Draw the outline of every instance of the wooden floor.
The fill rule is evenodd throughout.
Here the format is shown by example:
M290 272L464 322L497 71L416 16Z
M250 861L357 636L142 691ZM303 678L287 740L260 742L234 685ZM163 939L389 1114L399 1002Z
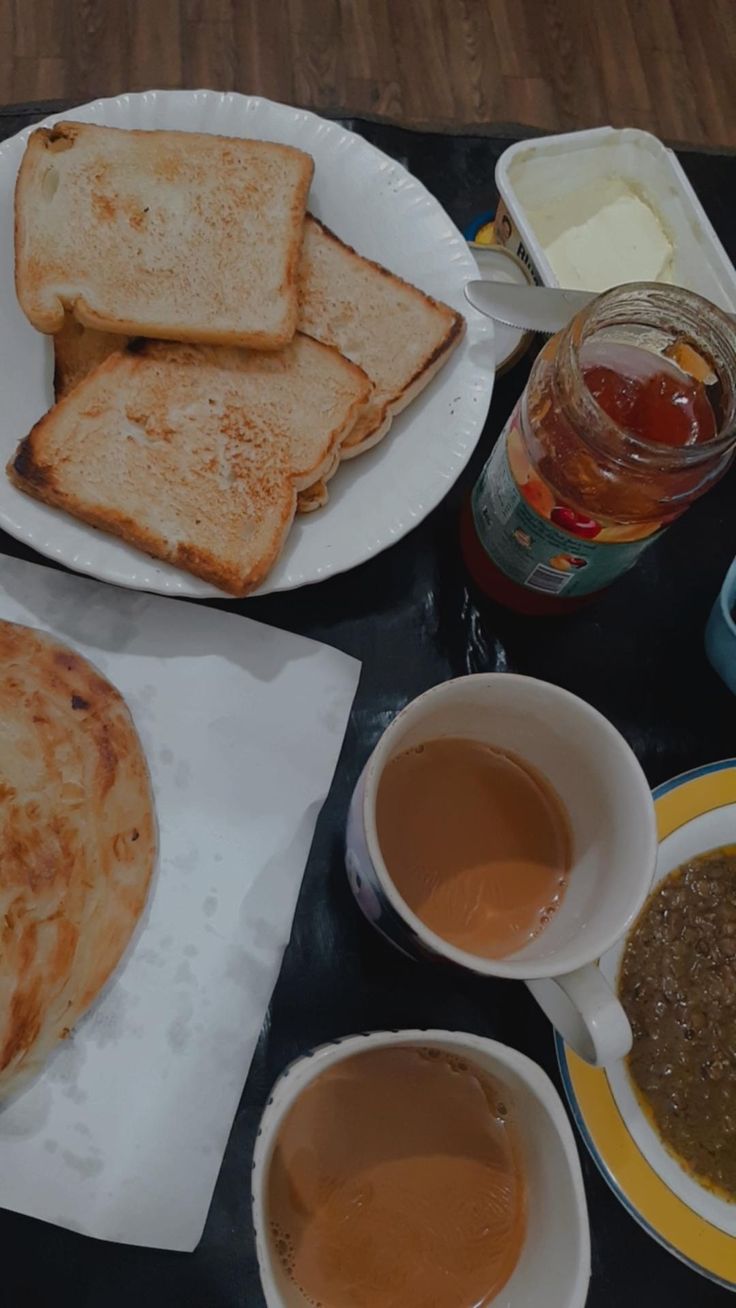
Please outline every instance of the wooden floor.
M39 99L84 98L152 87L206 86L246 91L328 111L383 116L418 128L487 131L496 123L514 122L561 131L605 122L642 126L671 141L736 148L736 0L0 0L0 99L5 103Z

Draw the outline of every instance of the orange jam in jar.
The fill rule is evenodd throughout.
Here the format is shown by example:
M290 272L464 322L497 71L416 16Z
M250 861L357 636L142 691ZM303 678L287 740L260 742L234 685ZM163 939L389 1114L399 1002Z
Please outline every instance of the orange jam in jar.
M528 614L562 612L600 591L628 569L660 532L723 475L731 460L736 442L736 325L722 310L692 292L662 284L634 283L603 293L544 347L533 366L529 381L474 489L462 528L463 551L474 580L490 597Z

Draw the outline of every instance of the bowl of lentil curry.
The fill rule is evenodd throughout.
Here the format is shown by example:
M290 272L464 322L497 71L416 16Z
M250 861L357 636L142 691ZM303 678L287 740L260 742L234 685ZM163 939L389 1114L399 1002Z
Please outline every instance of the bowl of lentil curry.
M619 976L619 994L632 1027L634 1041L627 1065L640 1102L669 1150L698 1181L728 1201L736 1203L736 843L700 854L669 873L655 888L626 940Z

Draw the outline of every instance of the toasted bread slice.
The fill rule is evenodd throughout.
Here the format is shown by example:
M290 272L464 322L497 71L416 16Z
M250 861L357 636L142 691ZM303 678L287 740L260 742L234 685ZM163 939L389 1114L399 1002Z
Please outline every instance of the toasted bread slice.
M359 414L353 429L341 445L341 458L352 458L379 442L388 431L394 417L430 382L462 339L465 325L463 316L356 253L312 216L307 214L299 287L299 327L316 339L333 346L362 368L375 384L371 399ZM55 337L57 398L116 343L114 337L79 333L71 327ZM299 512L311 512L326 505L328 494L325 478L299 495Z
M299 278L299 329L334 347L362 368L375 384L371 401L342 447L342 457L351 457L374 445L388 430L395 415L417 396L442 366L461 339L465 325L462 315L413 287L378 264L361 256L311 215L307 216Z
M54 391L57 402L65 396L114 351L124 349L131 339L81 326L71 315L67 314L62 329L53 336L54 354ZM341 461L337 455L331 470L312 485L298 492L297 512L301 514L312 512L324 506L329 498L326 483Z
M297 504L297 512L301 514L308 514L323 508L329 500L329 493L326 478L320 478L310 487L299 492Z
M66 314L61 330L53 336L54 358L54 394L57 402L66 395L92 372L114 351L123 349L129 344L130 338L86 328L70 314Z
M8 467L9 477L20 489L240 597L258 586L278 557L295 515L297 492L330 471L340 445L372 391L365 374L335 351L300 334L279 353L141 341L113 354L53 408L22 441Z
M292 147L267 142L176 131L132 131L64 121L31 134L16 183L16 288L20 304L33 325L47 334L61 330L66 308L85 325L116 334L245 346L261 349L279 348L292 338L297 320L297 278L306 201L313 170L312 157Z
M297 513L302 514L311 513L325 506L329 499L329 493L327 485L339 467L341 459L341 446L335 448L331 465L324 470L319 479L315 480L310 486L303 488L299 491L297 502ZM371 402L369 396L367 403Z

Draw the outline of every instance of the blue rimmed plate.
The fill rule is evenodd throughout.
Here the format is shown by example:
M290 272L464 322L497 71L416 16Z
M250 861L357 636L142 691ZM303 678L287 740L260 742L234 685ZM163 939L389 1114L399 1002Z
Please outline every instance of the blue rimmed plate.
M577 1126L599 1170L627 1210L651 1236L690 1267L729 1290L736 1290L736 1203L729 1203L706 1188L665 1148L638 1101L623 1061L604 1070L592 1068L576 1057L557 1036L557 1053L564 1088ZM736 843L736 760L731 759L697 768L659 786L654 793L660 843L654 885L684 862L721 845ZM608 980L615 984L624 947L623 939L601 959L601 967Z

